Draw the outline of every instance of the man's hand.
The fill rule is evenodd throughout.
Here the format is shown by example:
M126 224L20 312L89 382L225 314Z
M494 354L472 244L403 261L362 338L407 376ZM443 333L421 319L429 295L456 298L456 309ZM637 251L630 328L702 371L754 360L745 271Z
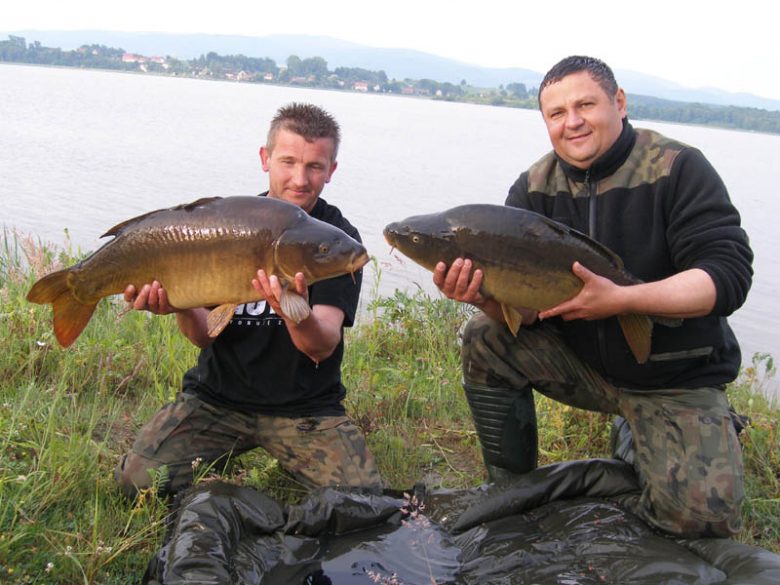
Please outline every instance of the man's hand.
M157 315L164 315L181 311L169 304L166 291L164 290L159 282L155 280L150 284L143 285L139 293L134 285L128 285L124 292L125 301L132 305L133 309L149 311Z
M477 268L471 276L472 261L468 259L457 258L448 269L444 262L438 262L434 270L433 279L435 284L447 298L461 302L470 303L480 308L488 300L480 292L483 275L482 271Z
M583 282L583 287L575 297L556 306L539 313L539 318L544 319L556 316L560 316L565 322L576 319L593 320L603 319L623 312L620 304L622 292L624 288L607 279L592 272L578 262L574 262L572 269L573 273Z
M257 277L251 281L255 289L265 297L266 301L271 307L274 312L286 320L289 318L284 313L281 307L281 298L283 289L278 277L275 275L268 276L263 269L257 270ZM309 300L308 291L304 274L300 272L298 272L290 286L293 291L303 298L307 305Z
M709 315L713 309L717 298L717 292L714 282L708 273L698 268L689 269L661 280L626 286L617 285L608 279L597 275L575 261L573 268L574 274L583 281L583 288L575 297L540 313L540 319L560 315L564 320L581 319L590 320L603 319L614 315L630 313L685 319Z
M457 258L448 269L444 262L439 262L434 269L433 279L435 284L447 298L461 302L472 304L495 321L505 322L502 306L495 300L485 296L479 291L484 277L482 270L477 269L471 274L473 264L470 259ZM528 309L517 309L521 312L523 323L530 324L536 319L536 312Z
M291 338L296 348L315 362L320 362L331 356L341 340L341 330L345 315L340 308L329 305L317 304L312 307L308 317L297 323L288 318L281 309L280 301L282 293L282 287L277 276L273 275L269 276L262 270L258 270L257 278L253 279L252 283L256 290L265 296L266 301L275 313L283 318ZM294 288L294 292L301 296L308 305L309 300L308 291L304 275L298 272L290 286Z

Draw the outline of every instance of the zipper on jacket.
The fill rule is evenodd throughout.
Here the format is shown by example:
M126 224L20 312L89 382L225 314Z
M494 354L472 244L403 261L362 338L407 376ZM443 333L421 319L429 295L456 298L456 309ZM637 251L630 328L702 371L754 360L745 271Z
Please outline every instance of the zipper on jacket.
M590 169L587 169L585 179L585 186L588 191L589 196L588 203L588 234L592 239L597 240L596 233L597 201L597 194L596 196L597 187L596 183L591 182L591 176ZM596 328L598 343L598 349L599 357L602 367L602 371L609 372L606 357L607 353L606 342L605 323L603 319L596 322Z

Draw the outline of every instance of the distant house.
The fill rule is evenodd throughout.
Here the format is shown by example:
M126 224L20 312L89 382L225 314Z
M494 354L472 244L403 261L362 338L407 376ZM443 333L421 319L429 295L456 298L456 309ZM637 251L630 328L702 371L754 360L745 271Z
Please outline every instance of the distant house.
M412 87L402 87L401 89L401 93L404 94L413 94L414 92L414 88Z
M364 82L354 82L353 87L354 90L366 92L368 91L368 83Z
M147 57L141 56L136 55L131 53L124 53L122 57L122 61L128 63L132 63L136 62L140 63L144 63L148 61Z
M292 77L290 81L292 83L296 83L300 84L307 83L307 78L303 77Z
M273 74L271 73L266 73L263 77L264 80L267 81L272 81L273 79Z
M163 57L157 56L153 56L149 58L151 61L162 65L163 64L165 63L165 59Z

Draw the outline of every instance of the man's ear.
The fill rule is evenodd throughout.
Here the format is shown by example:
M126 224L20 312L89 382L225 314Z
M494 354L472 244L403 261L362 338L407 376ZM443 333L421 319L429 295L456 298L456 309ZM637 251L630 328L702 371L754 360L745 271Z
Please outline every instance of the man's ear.
M265 146L261 146L259 152L260 157L262 162L263 171L268 172L269 170L270 153Z
M615 99L622 119L626 117L627 109L627 101L625 93L623 89L619 88L616 94Z
M334 161L331 167L330 168L327 179L326 179L325 183L329 183L331 179L332 175L335 171L338 165L338 161Z

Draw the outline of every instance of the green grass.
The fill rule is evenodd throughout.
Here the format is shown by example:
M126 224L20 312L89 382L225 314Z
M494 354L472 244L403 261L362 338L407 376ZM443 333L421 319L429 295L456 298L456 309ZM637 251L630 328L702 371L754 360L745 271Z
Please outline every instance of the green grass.
M0 243L0 551L0 582L112 584L137 582L163 539L167 507L150 492L133 503L121 500L113 484L113 467L129 448L140 426L179 390L183 373L196 360L197 350L178 333L173 317L156 318L134 311L126 312L117 298L103 300L87 328L71 348L62 350L51 333L51 307L29 304L24 297L35 280L56 267L71 264L83 254L5 232ZM466 488L486 480L478 443L460 385L459 332L472 310L451 301L397 291L392 297L379 297L376 284L364 293L366 304L357 326L348 332L343 372L348 392L346 406L351 417L360 425L390 487L407 488L421 480L433 487ZM749 415L753 424L742 436L748 498L743 509L746 529L738 540L780 553L780 450L778 446L778 409L756 392L763 377L774 374L770 356L757 356L754 367L745 369L729 391L736 410ZM537 396L541 463L607 456L610 416L576 410ZM258 450L231 463L223 478L254 487L286 502L297 501L306 490L280 469L276 462ZM209 479L208 469L194 470L198 480Z

